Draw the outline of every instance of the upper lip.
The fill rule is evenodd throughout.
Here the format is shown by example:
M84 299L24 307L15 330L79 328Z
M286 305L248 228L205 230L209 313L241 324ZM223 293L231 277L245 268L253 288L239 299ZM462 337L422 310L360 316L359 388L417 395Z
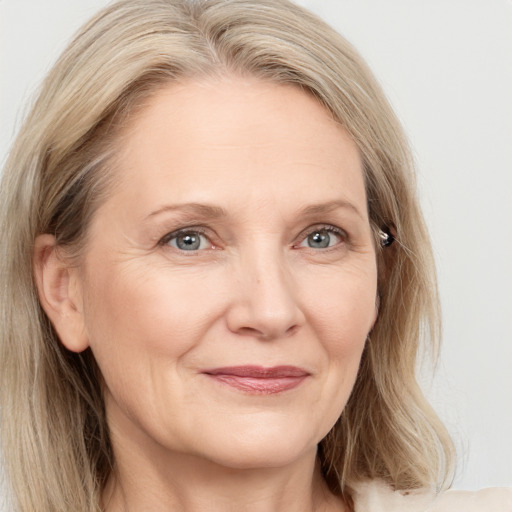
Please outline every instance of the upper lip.
M265 367L253 365L244 365L242 366L235 366L214 368L205 370L201 373L212 375L227 375L241 377L245 377L267 379L302 377L309 375L309 372L301 368L294 366L286 365L270 367Z

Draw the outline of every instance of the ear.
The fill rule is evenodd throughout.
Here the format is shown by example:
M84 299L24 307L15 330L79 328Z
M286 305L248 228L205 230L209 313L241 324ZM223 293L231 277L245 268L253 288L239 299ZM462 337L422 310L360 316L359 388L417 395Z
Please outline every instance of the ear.
M89 345L83 314L83 306L82 283L79 273L79 269L71 265L59 249L54 236L47 234L36 237L33 255L33 264L37 289L41 305L46 313L64 346L74 352L80 352L86 349Z

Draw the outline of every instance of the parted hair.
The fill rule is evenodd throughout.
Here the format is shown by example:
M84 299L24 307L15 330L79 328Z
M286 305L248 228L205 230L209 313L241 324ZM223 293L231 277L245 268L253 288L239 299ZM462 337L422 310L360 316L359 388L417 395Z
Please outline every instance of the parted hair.
M154 92L174 82L228 73L256 77L269 82L295 85L315 97L349 133L359 149L363 165L370 221L376 237L381 227L388 226L397 240L392 246L377 249L379 317L366 343L355 386L343 413L319 447L318 455L326 481L333 492L350 497L351 484L362 479L383 479L397 489L447 486L453 467L453 451L450 438L417 384L416 367L422 346L430 347L435 355L440 331L437 289L430 242L418 203L411 153L401 127L380 88L364 61L346 40L316 16L286 0L122 0L106 7L80 30L46 77L13 145L2 176L0 195L0 326L0 410L3 465L11 491L13 510L28 512L100 511L100 494L115 464L102 397L100 372L90 350L74 354L63 347L39 302L33 275L33 246L38 234L54 234L58 244L80 253L91 217L111 189L116 150L122 143L122 130Z

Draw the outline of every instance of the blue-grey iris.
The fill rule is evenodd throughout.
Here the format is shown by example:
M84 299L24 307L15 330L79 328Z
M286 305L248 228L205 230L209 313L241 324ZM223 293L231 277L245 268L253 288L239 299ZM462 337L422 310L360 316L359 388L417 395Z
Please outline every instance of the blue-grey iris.
M189 233L185 233L181 234L176 237L176 245L179 249L187 251L199 249L201 242L201 238L199 234L195 233Z
M314 248L326 248L330 246L331 236L327 230L319 230L310 234L307 238L307 242L309 247Z

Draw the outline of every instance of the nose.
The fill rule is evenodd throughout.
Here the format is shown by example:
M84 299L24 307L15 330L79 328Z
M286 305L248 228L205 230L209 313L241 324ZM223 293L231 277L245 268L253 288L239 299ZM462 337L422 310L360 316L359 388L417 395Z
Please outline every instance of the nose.
M283 256L276 251L261 251L257 254L253 254L242 261L235 273L237 279L233 279L234 289L229 309L226 314L228 327L231 331L241 335L250 336L264 340L272 340L288 336L295 332L304 324L305 316L297 299L297 283Z

